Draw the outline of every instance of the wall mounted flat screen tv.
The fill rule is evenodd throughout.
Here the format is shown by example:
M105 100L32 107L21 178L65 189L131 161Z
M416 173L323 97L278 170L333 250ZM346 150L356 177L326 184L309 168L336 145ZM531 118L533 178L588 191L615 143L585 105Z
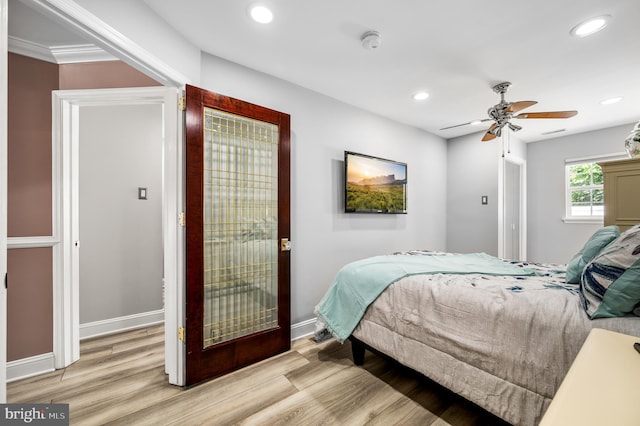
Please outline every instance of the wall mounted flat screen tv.
M344 161L345 169L345 213L374 213L407 214L407 164L353 152L345 151Z

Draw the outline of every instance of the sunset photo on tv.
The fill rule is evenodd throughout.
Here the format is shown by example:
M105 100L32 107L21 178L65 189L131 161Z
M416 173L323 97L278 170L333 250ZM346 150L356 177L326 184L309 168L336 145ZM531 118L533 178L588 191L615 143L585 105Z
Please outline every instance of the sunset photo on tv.
M345 212L375 213L407 213L406 199L407 164L346 151L345 156Z

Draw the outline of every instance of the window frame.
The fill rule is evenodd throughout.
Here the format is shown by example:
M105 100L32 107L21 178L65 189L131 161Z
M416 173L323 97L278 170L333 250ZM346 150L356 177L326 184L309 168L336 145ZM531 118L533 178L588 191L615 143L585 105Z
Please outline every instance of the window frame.
M570 178L569 167L582 164L598 163L628 158L627 153L613 153L602 155L568 159L565 160L564 169L565 180L564 184L565 194L565 214L562 219L564 223L576 223L603 224L604 220L604 215L592 215L576 216L571 214L571 209L572 205L571 198L571 192L584 187L585 190L604 189L604 181L602 185L587 185L583 187L570 187Z

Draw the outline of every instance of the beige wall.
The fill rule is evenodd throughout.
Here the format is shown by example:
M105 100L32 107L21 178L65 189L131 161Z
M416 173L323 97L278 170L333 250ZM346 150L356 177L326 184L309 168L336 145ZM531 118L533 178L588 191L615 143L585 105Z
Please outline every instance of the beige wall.
M7 349L7 359L10 361L50 352L53 346L52 320L53 316L52 293L52 248L33 248L31 249L9 249L7 256L9 276L7 318L8 316Z
M52 198L51 91L61 89L87 89L154 86L161 85L120 61L58 65L10 53L8 67L9 104L8 119L8 237L52 236ZM31 249L10 249L8 253L8 269L9 279L7 321L7 360L11 361L51 352L53 348L52 263L52 248L46 247Z
M60 90L75 89L123 88L126 87L141 87L158 86L162 85L126 64L120 61L108 61L102 62L63 64L59 66L60 73L59 86Z
M51 218L52 203L51 196L52 191L51 178L52 174L51 123L51 91L58 89L58 65L9 53L8 121L8 237L48 236L52 233Z

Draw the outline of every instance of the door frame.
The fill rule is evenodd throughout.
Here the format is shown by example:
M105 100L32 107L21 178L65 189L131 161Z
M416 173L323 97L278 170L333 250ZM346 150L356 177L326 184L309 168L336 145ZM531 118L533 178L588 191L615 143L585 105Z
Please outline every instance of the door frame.
M64 368L79 358L79 139L80 109L85 106L99 106L161 104L163 109L163 138L162 205L165 341L165 369L171 384L182 385L184 380L184 347L178 339L178 328L184 324L183 294L184 230L179 223L179 217L183 209L183 164L182 134L178 108L178 89L162 87L55 91L52 95L53 122L54 194L53 234L54 238L53 260L54 264L53 289L54 318L53 343L54 364L56 368Z
M2 71L0 75L0 115L0 277L2 281L0 285L0 382L0 403L6 403L6 370L7 336L7 295L4 281L7 270L7 175L7 131L8 109L8 36L7 32L8 20L8 5L7 0L0 0L0 67Z
M505 170L507 162L518 166L520 171L520 189L519 210L520 214L519 239L519 259L515 260L526 260L527 256L527 242L526 221L527 217L526 212L527 203L526 188L526 160L509 153L504 156L500 162L498 178L498 258L505 258L505 248L506 244L505 239L508 234L506 231L505 212Z
M180 87L191 81L188 77L169 66L88 11L71 0L31 0L30 5L44 15L66 27L82 35L87 39L148 76L168 87ZM173 295L171 289L165 285L165 335L177 336L177 328L184 326L183 262L184 242L183 232L176 236L175 252L171 254L177 257L177 271L181 273L178 277L183 286ZM165 362L170 383L181 385L184 381L184 356L182 344L175 339L165 339ZM183 139L182 128L182 114L176 110L178 139L181 143L174 146L177 151L174 166L180 180L174 195L177 203L183 207L182 144ZM164 117L172 117L167 109ZM67 352L73 354L72 348L67 348Z

